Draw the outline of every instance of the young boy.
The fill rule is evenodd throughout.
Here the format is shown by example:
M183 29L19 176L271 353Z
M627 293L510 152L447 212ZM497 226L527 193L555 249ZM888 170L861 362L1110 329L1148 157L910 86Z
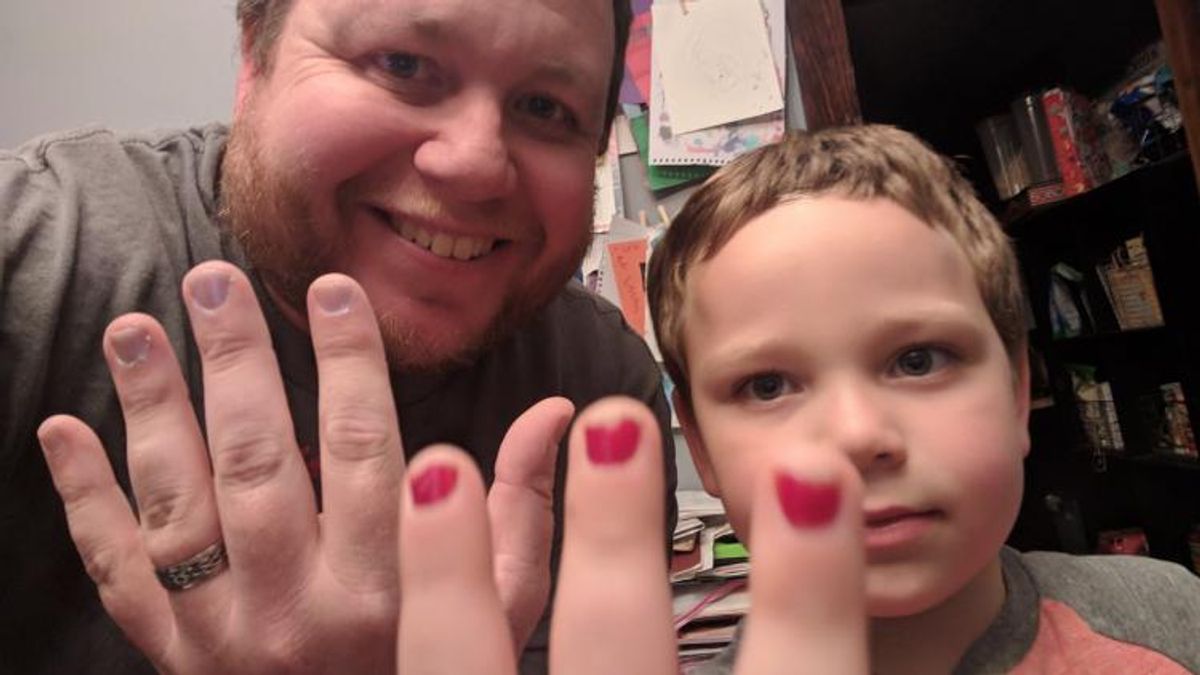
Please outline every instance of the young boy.
M844 453L862 475L871 665L876 673L1018 672L1173 673L1200 671L1200 580L1176 565L1135 557L1075 557L1054 553L1022 554L1003 546L1022 501L1023 459L1028 452L1029 379L1018 264L1001 228L950 164L908 133L885 126L863 126L795 136L748 154L720 171L693 195L654 252L648 279L652 316L667 368L676 385L677 412L704 487L722 499L738 535L748 535L754 478L773 450ZM703 672L731 672L736 644ZM796 584L811 583L798 568Z

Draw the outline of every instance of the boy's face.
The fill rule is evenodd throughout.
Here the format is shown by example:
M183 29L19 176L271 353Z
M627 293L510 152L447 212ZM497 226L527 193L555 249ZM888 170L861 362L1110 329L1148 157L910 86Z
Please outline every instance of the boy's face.
M691 380L692 408L680 417L706 489L722 497L739 536L749 536L754 477L774 453L837 452L852 462L863 476L869 612L876 617L912 615L940 604L979 575L994 560L1016 517L1022 493L1022 461L1029 448L1027 369L1022 359L1017 378L985 307L966 257L947 234L935 230L890 200L856 201L833 196L789 202L753 219L710 260L692 268L686 291L684 338Z

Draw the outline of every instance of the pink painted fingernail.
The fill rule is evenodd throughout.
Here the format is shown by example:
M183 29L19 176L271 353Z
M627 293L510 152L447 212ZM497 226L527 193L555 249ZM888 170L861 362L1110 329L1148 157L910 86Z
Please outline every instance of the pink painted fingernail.
M836 482L824 483L815 483L798 479L786 473L780 472L776 474L775 485L778 499L785 516L794 527L805 529L812 529L826 526L834 520L840 507L840 487Z
M622 463L630 459L636 451L640 434L640 427L631 420L624 420L611 427L592 426L587 428L585 432L587 454L590 461L596 464L613 464Z
M151 340L149 335L144 329L135 326L114 331L110 336L110 341L117 359L122 365L130 366L145 360L150 350Z
M427 506L443 500L454 490L457 480L457 469L449 465L434 465L425 469L409 482L414 504L421 506Z

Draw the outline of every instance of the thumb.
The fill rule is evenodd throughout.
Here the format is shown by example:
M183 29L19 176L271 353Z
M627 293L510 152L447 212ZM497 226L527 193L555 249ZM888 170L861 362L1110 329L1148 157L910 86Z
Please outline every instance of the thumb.
M494 480L488 495L487 506L492 529L493 565L497 588L511 625L515 649L518 653L525 645L545 609L550 587L549 565L553 526L553 492L559 443L574 413L574 405L566 398L554 397L537 402L513 422L501 444L494 469Z

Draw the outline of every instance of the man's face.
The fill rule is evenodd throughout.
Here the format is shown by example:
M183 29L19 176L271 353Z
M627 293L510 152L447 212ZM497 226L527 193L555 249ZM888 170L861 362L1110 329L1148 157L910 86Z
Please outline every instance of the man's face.
M965 256L947 234L933 229L890 200L857 201L823 196L784 204L752 220L710 260L694 267L687 283L685 340L696 425L685 428L706 487L722 496L736 532L748 537L755 477L776 453L843 453L863 478L868 606L872 617L908 616L939 605L976 578L993 562L1015 518L1022 494L1022 459L1029 449L1025 374L1015 379L1007 354L985 308Z
M337 270L362 283L379 317L393 366L428 369L462 359L549 300L569 278L589 244L594 164L603 124L613 50L613 15L608 0L296 0L286 19L268 72L242 66L234 128L223 171L222 194L226 217L274 295L292 310L303 311L305 287L319 274Z

